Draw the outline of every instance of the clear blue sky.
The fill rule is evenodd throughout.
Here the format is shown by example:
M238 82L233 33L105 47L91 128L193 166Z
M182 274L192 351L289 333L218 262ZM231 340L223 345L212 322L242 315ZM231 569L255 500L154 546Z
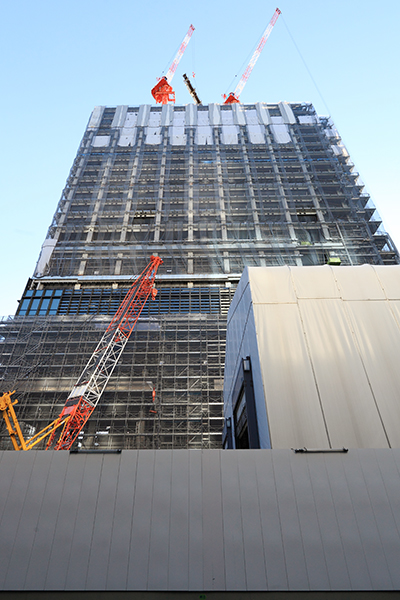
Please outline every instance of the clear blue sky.
M0 315L13 314L28 277L32 275L41 247L91 112L95 105L139 104L152 102L150 91L156 80L168 66L190 24L197 28L173 80L178 105L191 100L182 82L182 73L195 71L198 91L203 103L218 102L250 55L276 7L275 0L255 0L246 4L242 0L187 2L154 0L140 3L130 0L69 0L65 2L50 0L15 0L3 3L1 30L2 92L0 96L2 121L2 141L0 149L1 253ZM400 247L400 196L398 187L400 122L397 112L400 87L398 29L400 18L400 1L390 0L382 4L369 0L277 0L282 13L241 96L243 102L311 101L321 115L331 115L367 188L396 244ZM322 100L289 35L289 29L322 95Z

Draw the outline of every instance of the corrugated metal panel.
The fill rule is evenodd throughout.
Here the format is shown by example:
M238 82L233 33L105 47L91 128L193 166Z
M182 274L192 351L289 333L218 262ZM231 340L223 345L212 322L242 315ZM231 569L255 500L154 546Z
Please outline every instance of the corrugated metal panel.
M349 326L344 304L341 300L329 299L320 299L316 300L298 300L306 341L308 346L329 438L332 447L388 447L387 439L364 366L359 354L356 341ZM367 326L371 328L371 321Z
M134 494L135 498L131 524L131 532L128 569L127 578L127 589L137 589L144 590L148 589L148 573L150 541L154 471L155 451L148 450L139 452L135 487Z
M51 459L51 464L47 463L45 458L40 457L41 461L47 465L48 469L44 476L43 489L43 500L35 528L35 536L33 541L29 564L26 573L25 581L21 576L21 578L26 589L39 590L43 588L43 583L46 579L48 565L52 550L52 542L56 529L60 513L60 507L64 490L69 455L65 454L58 459L53 452L47 460ZM31 516L29 512L28 523Z
M400 299L400 267L392 267L386 276L384 269L365 265L358 267L283 267L247 268L243 274L228 314L227 341L224 398L226 416L232 415L232 394L241 359L248 355L252 358L253 381L257 382L260 370L263 384L254 387L257 407L265 403L268 418L259 410L258 422L261 429L268 425L273 448L298 447L338 447L369 448L400 447L400 405L398 401L400 374L397 363L400 352ZM255 331L249 326L254 316Z
M109 564L107 570L107 589L120 590L126 589L129 564L129 553L131 540L132 522L133 515L136 484L136 475L138 455L138 451L131 451L129 452L123 452L120 457L118 476L118 481L116 486L115 501L111 541L109 547Z
M48 540L51 550L45 579L42 585L42 589L47 589L62 590L66 588L68 572L68 566L74 538L75 530L74 526L77 518L82 483L85 471L86 460L86 456L82 456L80 460L73 460L69 457L61 498L58 507L58 512L53 535ZM63 459L57 455L54 459L58 462ZM30 589L28 580L26 584L26 589Z
M271 304L266 311L264 305L256 304L253 308L264 389L272 447L277 448L286 448L304 446L311 447L328 448L329 444L317 389L299 311L296 304Z
M290 450L228 451L124 451L119 455L70 455L66 453L4 453L0 462L0 497L5 501L1 525L1 590L193 590L268 591L299 590L391 590L400 588L400 450L350 450L348 454L296 454Z
M96 510L99 499L99 494L104 493L104 489L101 485L101 477L103 456L100 461L96 455L87 455L82 479L80 487L78 504L74 521L67 524L68 529L73 529L71 550L67 564L68 565L66 574L65 589L69 590L80 589L85 589L87 585L88 570L90 557L93 551L100 558L102 551L101 547L92 545L92 537L97 524L96 515ZM99 579L101 578L101 569L100 566L97 572ZM64 531L64 535L68 535L68 532ZM87 540L91 540L90 544Z

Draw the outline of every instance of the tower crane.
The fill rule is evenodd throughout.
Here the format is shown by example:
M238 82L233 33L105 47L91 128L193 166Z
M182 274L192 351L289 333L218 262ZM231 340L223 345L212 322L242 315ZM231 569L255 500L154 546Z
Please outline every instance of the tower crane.
M156 101L156 103L165 104L169 102L175 103L175 93L171 86L171 82L179 63L195 29L191 24L189 29L181 44L177 53L166 75L158 80L158 81L151 91L152 95Z
M239 103L239 97L256 63L273 28L281 12L277 7L272 17L259 42L255 51L234 92L231 92L225 100L224 104L228 104Z
M158 268L163 261L157 256L151 256L149 264L136 279L127 293L68 397L59 417L44 429L28 440L24 440L13 406L17 401L12 402L11 395L15 392L9 392L0 397L0 408L15 450L28 450L46 437L49 437L46 449L63 450L70 449L76 438L96 407L145 305L149 297L156 298L157 290L153 287ZM62 426L61 433L56 442L57 431Z

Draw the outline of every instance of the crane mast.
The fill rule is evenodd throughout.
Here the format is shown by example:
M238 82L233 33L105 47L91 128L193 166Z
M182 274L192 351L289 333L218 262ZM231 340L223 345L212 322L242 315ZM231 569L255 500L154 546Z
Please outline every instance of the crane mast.
M236 88L234 92L231 92L227 99L225 100L224 104L228 104L239 103L239 97L254 67L277 20L281 12L277 7L269 23L260 40L254 53Z
M175 93L171 85L170 85L176 70L186 48L195 29L191 24L189 29L181 44L177 53L166 75L160 79L151 91L152 95L156 101L156 103L165 104L169 102L175 103Z

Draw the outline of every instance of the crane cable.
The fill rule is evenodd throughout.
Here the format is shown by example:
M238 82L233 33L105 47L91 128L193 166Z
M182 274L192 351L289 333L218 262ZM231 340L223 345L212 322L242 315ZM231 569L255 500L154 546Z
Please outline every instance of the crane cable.
M300 50L293 37L282 14L281 18L292 41L311 79L324 105L327 110L329 117L331 114L331 112L312 74Z

